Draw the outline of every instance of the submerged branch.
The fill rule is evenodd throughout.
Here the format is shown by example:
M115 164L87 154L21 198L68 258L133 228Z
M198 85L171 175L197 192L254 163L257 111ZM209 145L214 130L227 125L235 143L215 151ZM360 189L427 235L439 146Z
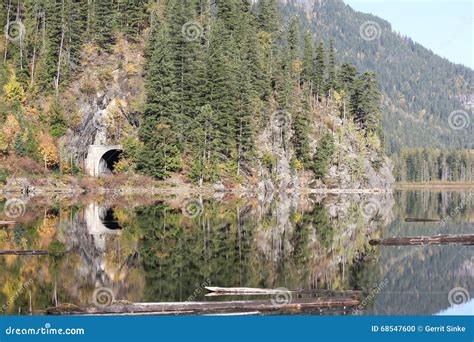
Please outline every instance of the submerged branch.
M455 244L474 245L474 234L467 234L463 235L462 234L458 235L449 235L427 236L402 237L398 237L382 239L374 239L369 241L370 245L400 246L409 245L428 245L451 244Z
M416 218L405 218L405 222L409 223L426 222L441 222L441 220L439 219L434 219Z

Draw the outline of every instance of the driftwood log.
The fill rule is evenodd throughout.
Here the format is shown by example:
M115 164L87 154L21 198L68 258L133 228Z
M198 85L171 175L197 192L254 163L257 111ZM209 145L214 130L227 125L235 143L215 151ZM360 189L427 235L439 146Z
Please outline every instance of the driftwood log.
M400 237L380 239L373 239L369 241L370 245L400 246L409 245L430 245L451 244L455 244L474 245L474 234L460 234L456 235L449 235L427 236Z
M49 308L44 313L48 315L197 315L219 313L218 314L236 312L242 313L247 312L266 312L289 311L296 311L313 308L332 307L351 307L359 305L360 301L355 298L317 298L295 299L291 298L281 303L276 300L231 301L211 302L175 302L153 303L122 303L118 302L106 307L76 307L72 306Z
M300 289L296 290L278 289L264 289L260 288L238 287L212 287L208 286L204 288L211 292L205 296L219 296L256 295L276 295L280 294L313 295L356 295L360 294L360 291L349 290L345 291L321 290L318 289L314 290L304 290Z

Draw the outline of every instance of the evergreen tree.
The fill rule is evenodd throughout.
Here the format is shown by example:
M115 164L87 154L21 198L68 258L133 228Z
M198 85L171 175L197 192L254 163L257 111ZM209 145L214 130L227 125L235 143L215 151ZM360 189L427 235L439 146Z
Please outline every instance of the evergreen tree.
M262 31L272 34L277 34L278 28L279 27L278 22L278 10L276 0L260 0L257 5L259 29Z
M20 134L17 134L15 138L14 145L14 151L17 156L26 156L27 152L27 149L24 141Z
M58 138L62 136L66 133L67 127L58 99L55 99L51 107L50 120L49 119L51 134L52 137Z
M208 94L208 102L218 115L218 149L219 155L222 161L230 161L233 154L235 159L236 143L235 138L237 134L235 115L238 111L239 96L238 91L239 89L237 73L239 64L239 50L235 43L233 30L232 28L238 26L238 17L231 13L233 11L237 9L235 0L218 2L219 10L210 38L210 44L207 63L208 67L208 79L209 83Z
M357 71L355 67L353 65L345 63L341 65L338 75L338 79L337 83L338 87L337 89L340 90L342 89L349 93L352 91L352 86L355 80L357 75Z
M242 170L249 172L251 162L255 156L254 149L255 123L253 120L254 104L261 95L259 92L258 82L261 72L257 64L258 59L256 49L257 36L254 16L251 10L251 5L250 1L244 0L240 6L240 17L236 35L237 45L240 49L238 65L238 81L239 87L238 110L236 118L236 137L237 159L237 173L239 176Z
M314 90L319 99L323 96L325 88L325 53L324 46L323 42L320 42L317 48L316 52L316 56L314 70L313 85L314 83Z
M64 29L63 22L64 11L63 10L63 0L49 0L45 2L45 11L43 20L45 21L44 26L47 29L43 32L44 36L41 54L41 59L39 62L39 67L40 73L38 82L43 89L52 88L57 75L57 67L58 63L62 37L62 33Z
M336 67L335 52L333 44L334 44L332 40L331 39L329 50L328 62L327 71L328 73L326 83L326 92L330 97L332 91L337 89Z
M313 163L313 172L317 178L322 179L327 173L328 168L331 160L333 156L335 148L334 141L333 137L331 133L327 132L322 137L318 144L318 148L315 155Z
M313 79L315 73L314 68L314 58L315 60L314 52L314 48L313 39L311 33L307 32L304 39L304 48L303 67L302 78L304 82L310 83Z
M363 129L372 133L379 132L381 118L380 99L380 94L374 74L366 72L358 78L354 83L350 101L350 108L355 122Z
M81 49L86 37L87 25L87 2L80 0L68 0L67 13L68 13L67 20L67 27L68 35L66 40L67 42L68 62L67 66L71 71L69 74L76 72L81 64L81 54L80 56Z
M145 14L145 7L148 1L144 0L117 0L117 8L118 24L121 31L125 33L128 37L135 40L140 32L144 27L146 15Z
M218 175L218 169L217 167L219 159L216 153L217 149L217 119L215 114L210 105L206 105L201 108L194 124L190 129L191 133L193 150L193 162L191 166L191 178L197 181L201 184L205 181L214 181Z
M94 8L93 31L94 40L99 46L99 47L106 51L110 51L111 46L114 42L114 34L113 30L116 21L114 9L110 0L94 0Z
M143 123L139 133L144 146L138 165L138 169L148 174L161 179L165 178L173 171L179 168L180 152L178 147L179 143L176 132L177 127L174 123L179 122L180 113L179 109L176 74L172 46L166 21L155 26L151 34L147 54L146 76L147 98Z
M311 95L309 89L307 88L304 93L303 105L301 109L297 114L294 119L293 124L293 144L295 149L295 153L298 160L302 163L305 168L310 168L310 142L309 138L310 128L310 121L309 117L311 112Z

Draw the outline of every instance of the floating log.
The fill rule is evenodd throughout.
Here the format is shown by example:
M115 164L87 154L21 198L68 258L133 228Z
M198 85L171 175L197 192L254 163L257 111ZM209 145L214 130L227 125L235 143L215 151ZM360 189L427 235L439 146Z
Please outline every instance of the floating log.
M42 255L46 255L50 254L48 250L27 250L19 251L21 250L4 251L0 250L0 255L14 255L29 256Z
M206 314L206 315L203 316L246 316L255 315L259 315L262 313L259 311L250 311L246 312L236 312L222 313L218 313L211 315Z
M383 239L373 239L369 241L370 245L400 246L407 245L428 245L451 244L455 244L474 245L474 234L462 234L458 235L449 235L427 236L400 237L389 238Z
M0 225L13 225L17 223L16 221L0 221Z
M70 307L72 306L49 308L44 313L48 315L195 315L219 313L240 312L255 312L290 311L326 307L351 307L359 305L360 301L354 298L316 298L294 299L289 299L279 304L276 299L272 300L232 301L210 302L174 302L152 303L115 303L109 306L103 307Z
M321 294L330 295L349 295L360 294L360 291L347 290L347 291L320 290L297 290L275 289L252 288L246 287L211 287L209 286L204 288L211 292L205 296L217 296L240 295L269 295L288 294L292 294L323 295Z
M441 222L441 220L439 219L434 219L416 218L405 218L405 222L410 223L434 222Z

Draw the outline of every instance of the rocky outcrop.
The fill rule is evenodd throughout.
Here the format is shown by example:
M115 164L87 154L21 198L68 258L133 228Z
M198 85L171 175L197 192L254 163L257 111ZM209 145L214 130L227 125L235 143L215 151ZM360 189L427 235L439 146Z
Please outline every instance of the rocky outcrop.
M69 87L68 94L72 99L72 108L68 109L76 113L76 119L79 123L74 129L69 131L63 140L67 155L73 155L78 162L83 161L86 157L89 145L111 145L118 144L123 137L135 131L138 126L138 117L137 110L140 106L140 100L143 96L143 81L140 73L142 62L141 51L132 50L126 41L120 41L112 54L99 54L97 50L89 51L83 58L85 64L89 65Z

